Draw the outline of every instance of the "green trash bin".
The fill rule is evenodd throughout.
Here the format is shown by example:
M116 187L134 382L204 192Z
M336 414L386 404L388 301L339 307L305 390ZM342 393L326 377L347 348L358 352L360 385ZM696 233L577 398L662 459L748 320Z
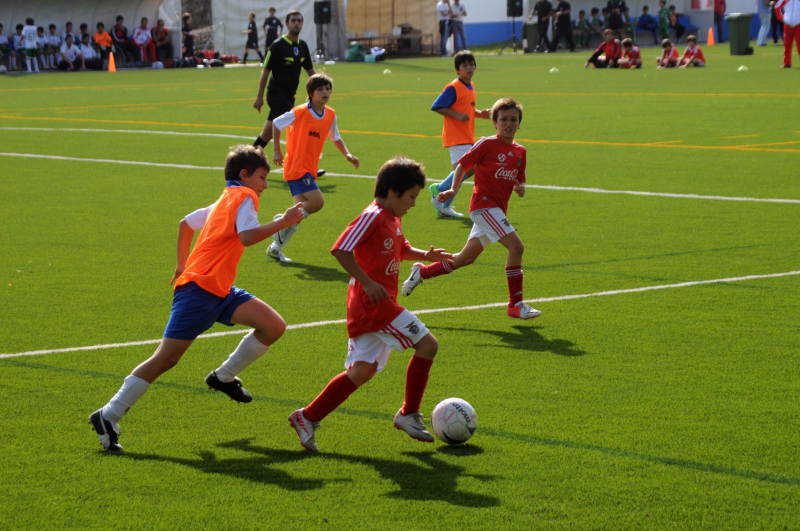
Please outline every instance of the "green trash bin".
M527 40L527 45L524 50L525 53L532 53L537 45L539 37L538 30L538 23L523 23L523 39Z
M731 55L748 55L752 53L752 50L748 53L750 46L750 34L751 22L754 15L750 13L733 13L726 16L728 23L728 29Z

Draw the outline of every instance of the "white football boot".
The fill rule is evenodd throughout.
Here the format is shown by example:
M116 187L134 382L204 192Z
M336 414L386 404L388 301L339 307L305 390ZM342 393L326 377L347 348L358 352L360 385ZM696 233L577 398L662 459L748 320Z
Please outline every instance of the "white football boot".
M320 427L319 422L312 422L305 418L303 414L303 409L298 409L291 414L288 420L294 428L300 440L301 444L307 451L318 452L319 450L314 438L316 430Z
M507 308L507 312L508 316L512 318L525 319L532 319L540 316L542 312L538 310L532 308L523 302L519 301L521 302L516 303L513 307Z
M403 296L409 296L413 291L416 287L423 283L423 279L420 271L424 264L418 263L414 263L412 267L410 275L407 280L403 283L402 290Z
M445 217L459 218L463 218L465 216L462 214L457 212L450 206L449 206L442 209L442 215Z
M405 431L411 438L424 442L433 442L434 438L428 431L424 423L423 417L419 412L406 415L405 416L401 415L402 407L394 417L394 425L397 429Z
M282 263L290 263L293 261L284 255L282 251L273 243L268 248L266 252L267 257Z
M124 448L119 444L118 440L120 432L120 427L118 423L113 423L107 420L102 417L102 408L91 414L89 418L89 422L99 438L101 444L106 450L113 451L120 451Z

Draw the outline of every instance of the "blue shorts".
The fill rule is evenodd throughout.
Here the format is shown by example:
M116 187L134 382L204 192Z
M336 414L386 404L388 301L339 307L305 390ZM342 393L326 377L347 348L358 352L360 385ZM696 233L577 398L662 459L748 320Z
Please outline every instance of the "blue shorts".
M223 298L206 291L192 281L175 289L171 314L164 333L164 337L182 340L193 340L218 322L228 326L235 326L230 321L233 314L239 306L255 297L244 290L231 286L230 294Z
M316 178L309 173L307 173L297 180L288 181L289 187L293 197L313 190L318 190L319 188L316 182Z

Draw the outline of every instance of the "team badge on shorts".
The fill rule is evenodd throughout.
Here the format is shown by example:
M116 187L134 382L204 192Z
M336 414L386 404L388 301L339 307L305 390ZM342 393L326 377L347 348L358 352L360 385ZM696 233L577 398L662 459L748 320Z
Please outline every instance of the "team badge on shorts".
M312 178L310 177L306 177L302 179L302 181L304 186L311 186L312 182Z
M511 226L509 220L508 222L507 218L503 218L502 222L505 226L509 227Z
M418 334L420 330L418 325L417 325L415 321L412 321L412 322L404 327L409 330L409 334L413 336L414 335Z

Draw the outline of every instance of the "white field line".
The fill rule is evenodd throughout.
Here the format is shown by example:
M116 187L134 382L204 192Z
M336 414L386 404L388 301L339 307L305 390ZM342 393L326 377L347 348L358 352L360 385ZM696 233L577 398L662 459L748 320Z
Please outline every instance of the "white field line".
M800 199L786 199L739 197L669 193L638 191L610 190L595 188L568 187L544 185L526 184L526 188L560 191L574 191L592 193L633 195L689 199L697 199L748 202L785 203L800 204ZM130 165L135 165L184 169L222 171L224 167L214 167L133 161L125 161L104 159L82 158L38 154L0 153L0 156L10 157L33 158L81 162L91 162ZM327 173L327 176L369 179L375 179L376 176L338 173ZM276 173L282 173L282 168L272 170ZM472 185L472 181L465 181L464 184ZM430 182L440 182L442 181L430 180Z
M629 289L605 291L592 293L530 299L524 302L534 304L569 300L586 298L679 288L709 284L737 282L800 275L800 270L787 272L762 275L753 275L709 280L693 281L673 284L649 286ZM40 350L16 353L0 354L0 359L17 357L81 351L87 351L155 344L161 343L161 338L149 340L58 349ZM506 302L470 306L428 309L413 311L416 315L458 311L479 310L507 306ZM287 325L287 330L306 328L346 323L346 319L339 319ZM249 333L249 329L199 335L197 339L202 339Z
M223 138L252 140L252 136L245 136L205 133L196 133L169 131L130 130L100 129L74 128L33 128L11 127L0 127L0 131L19 131L42 132L79 132L102 133L135 134L145 134L162 135L181 136L202 137ZM280 143L285 144L284 139Z

